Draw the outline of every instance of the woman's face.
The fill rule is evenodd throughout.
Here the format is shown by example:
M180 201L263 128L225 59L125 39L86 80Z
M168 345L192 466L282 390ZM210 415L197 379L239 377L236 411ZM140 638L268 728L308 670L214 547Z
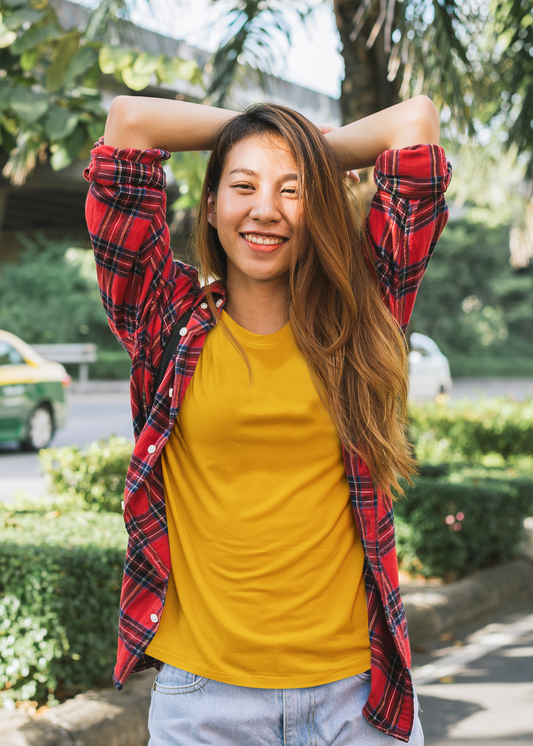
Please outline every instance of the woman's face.
M208 208L208 221L217 229L219 240L227 255L227 281L232 290L245 286L249 288L259 283L286 282L294 240L295 229L299 220L298 177L296 162L285 141L274 135L259 135L249 137L237 143L229 153L216 192L209 197Z

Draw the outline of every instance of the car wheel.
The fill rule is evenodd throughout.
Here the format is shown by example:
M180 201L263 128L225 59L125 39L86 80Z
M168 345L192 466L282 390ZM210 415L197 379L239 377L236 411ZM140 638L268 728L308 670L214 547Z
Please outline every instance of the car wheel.
M54 426L52 414L49 408L45 405L41 405L34 410L30 416L28 423L27 436L25 440L21 442L22 449L30 451L37 451L48 446L54 434Z

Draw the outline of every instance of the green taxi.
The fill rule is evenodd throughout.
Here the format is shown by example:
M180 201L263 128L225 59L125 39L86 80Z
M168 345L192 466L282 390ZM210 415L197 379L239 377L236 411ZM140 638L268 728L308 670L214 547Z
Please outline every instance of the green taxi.
M47 361L19 338L13 334L0 330L0 442L17 441L23 449L35 451L48 446L56 430L66 425L68 414L68 403L67 390L70 385L71 380L64 367L58 363Z

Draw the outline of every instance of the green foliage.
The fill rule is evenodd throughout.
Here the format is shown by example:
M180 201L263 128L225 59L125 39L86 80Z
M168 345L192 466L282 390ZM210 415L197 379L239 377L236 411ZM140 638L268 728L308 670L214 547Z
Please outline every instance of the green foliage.
M116 651L119 595L127 535L121 518L113 515L103 516L86 512L42 512L35 506L33 512L13 511L4 513L0 519L0 702L11 708L16 700L33 700L40 704L50 703L93 686L103 678L110 679Z
M487 454L497 454L504 459L526 455L533 456L533 400L518 403L491 398L473 401L463 400L449 404L428 403L410 406L411 436L418 459L421 463L464 462L479 461L480 457Z
M129 380L131 371L131 361L127 353L121 348L115 350L98 350L98 360L89 365L89 376L91 380L104 380L108 381L115 380Z
M533 266L517 270L509 265L509 223L504 215L495 219L489 210L477 210L447 226L431 261L418 294L411 323L411 331L418 331L432 337L450 359L452 376L460 373L460 369L454 369L454 360L469 358L478 362L473 371L474 375L494 358L511 360L516 357L533 361L533 308L531 301L533 290Z
M42 467L53 493L82 499L89 508L99 511L122 513L121 504L124 496L125 478L133 448L132 443L125 438L112 436L105 440L96 441L84 448L77 446L68 446L43 450L39 453Z
M25 246L18 263L4 263L0 277L0 328L18 335L29 344L90 342L116 350L119 346L108 327L107 318L102 306L96 277L92 252L69 248L69 243L49 241L43 236L37 236L37 242L33 242L20 235L19 239Z
M180 195L178 199L172 204L172 210L194 210L200 201L206 169L207 158L206 154L199 152L184 152L182 153L173 153L170 162L171 167L179 187Z
M77 157L86 157L93 144L103 133L106 114L103 108L99 88L101 73L113 74L118 81L135 92L147 87L155 76L158 83L172 84L178 77L202 86L202 74L195 62L151 54L140 50L107 44L109 13L116 20L117 14L125 9L125 3L102 3L97 7L84 33L77 29L62 30L56 12L50 0L21 0L15 3L8 0L0 0L0 74L3 83L0 97L0 144L10 156L2 174L16 184L22 184L38 162L51 153L50 164L55 171L65 168Z
M420 574L425 577L436 576L451 579L485 566L506 561L515 556L523 533L523 519L531 512L531 489L519 488L513 485L493 481L455 484L449 482L423 478L416 481L415 487L407 490L407 497L395 504L395 511L398 557L402 567L408 571Z

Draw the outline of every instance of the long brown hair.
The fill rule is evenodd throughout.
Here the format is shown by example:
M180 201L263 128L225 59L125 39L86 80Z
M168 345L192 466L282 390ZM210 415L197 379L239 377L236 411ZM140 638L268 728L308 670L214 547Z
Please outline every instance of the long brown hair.
M227 271L226 255L215 230L207 221L207 199L210 191L216 191L229 151L239 141L254 135L278 135L288 144L296 161L300 180L299 189L303 219L295 243L289 274L289 316L295 340L312 373L320 396L331 416L344 446L364 459L375 482L390 495L392 488L402 495L397 476L408 478L416 471L406 434L407 419L408 368L405 340L396 322L383 301L364 232L364 207L354 204L353 193L345 183L334 154L326 139L309 120L289 108L272 104L260 104L251 107L225 124L219 132L208 165L197 218L196 251L200 270L205 283L213 275L226 281ZM216 307L207 286L207 299L213 313Z

